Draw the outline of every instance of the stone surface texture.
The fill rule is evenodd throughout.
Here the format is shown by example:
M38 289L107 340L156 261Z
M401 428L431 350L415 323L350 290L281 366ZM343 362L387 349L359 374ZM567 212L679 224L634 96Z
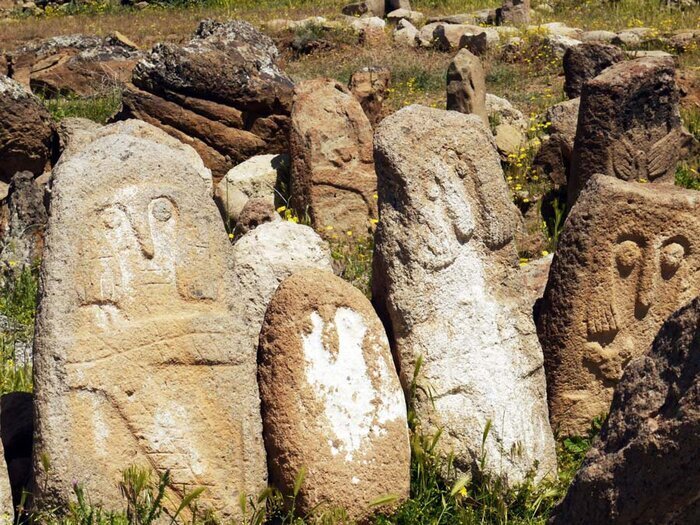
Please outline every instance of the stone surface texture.
M497 25L526 25L530 23L530 0L504 0L502 6L496 10L496 21Z
M256 374L256 348L236 344L243 322L233 306L240 301L228 239L208 185L186 154L164 144L122 132L99 138L65 161L53 172L53 195L41 275L40 301L34 350L35 404L34 489L41 506L61 505L73 498L73 481L78 478L93 501L103 503L108 510L122 504L118 486L124 466L138 465L162 472L170 470L174 485L167 497L176 507L185 487L207 486L199 503L223 517L240 518L239 494L256 494L266 486L267 473ZM46 472L40 458L48 455L52 467Z
M556 472L554 442L547 413L542 353L531 317L531 298L522 292L523 284L517 269L517 256L513 240L521 219L509 196L491 133L477 116L410 105L384 120L376 133L375 148L379 177L380 222L377 230L373 274L373 300L391 335L392 346L404 389L409 390L418 357L424 360L418 383L432 392L432 400L419 393L415 406L425 432L444 429L439 444L444 453L453 452L456 468L465 471L476 468L484 452L487 471L505 476L509 482L521 481L533 467L536 480ZM492 425L482 452L482 435L489 421Z
M568 192L569 206L573 204L587 181L593 174L600 173L628 181L643 181L673 184L677 162L698 146L696 141L681 125L678 103L679 95L674 78L674 67L672 59L654 58L642 58L615 64L583 86Z
M404 395L395 368L385 331L371 304L359 290L329 272L308 270L293 275L282 282L270 302L260 336L259 373L265 438L271 482L286 494L292 492L298 473L305 467L307 476L296 504L302 516L321 504L345 509L351 519L366 523L379 510L369 504L380 495L393 494L397 496L394 507L409 497L410 452Z
M52 97L57 95L90 96L103 93L107 90L120 87L129 81L134 67L142 54L133 44L118 35L102 37L76 34L54 37L29 43L8 54L13 78L37 93Z
M313 227L318 231L324 231L329 227L358 235L367 234L371 219L377 217L376 202L376 180L372 147L373 133L372 128L358 101L351 95L345 87L333 80L321 78L300 83L295 90L290 138L292 165L291 185L293 206L300 213L309 213Z
M700 298L696 298L665 321L649 350L630 364L615 391L610 414L602 429L600 437L587 455L564 501L556 510L552 525L572 525L596 523L614 523L663 524L700 522L700 471L697 467L700 457Z
M545 115L546 122L550 123L547 129L548 137L544 140L533 161L533 166L538 170L540 174L548 178L556 186L566 185L570 174L570 170L577 125L580 102L580 98L575 98L557 104L549 108Z
M488 116L486 108L486 96L485 75L480 59L466 49L461 49L450 63L447 73L447 109L469 114L474 114L478 116L488 125Z
M378 66L368 66L354 73L349 82L348 88L359 102L366 115L373 127L377 125L382 117L383 102L388 95L391 82L391 69Z
M608 412L614 389L627 363L647 349L666 318L700 293L700 283L697 279L700 263L700 193L675 187L633 183L597 174L591 179L567 219L556 252L544 298L537 308L536 322L545 357L550 415L553 426L565 434L584 435L594 418Z
M290 161L288 155L276 155L272 154L255 156L232 168L218 184L215 193L216 200L226 219L235 225L238 221L242 211L249 200L255 198L264 198L270 203L270 207L281 198L283 186L288 188Z
M598 43L584 43L567 50L563 58L563 64L565 76L564 90L570 99L580 97L582 86L585 82L595 77L608 67L625 59L625 55L622 49L616 46Z
M278 51L273 41L246 22L235 20L224 23L204 19L188 43L181 46L170 43L157 44L135 67L131 86L124 92L124 108L119 118L136 117L158 126L196 150L217 179L224 176L233 166L255 155L266 153L284 153L287 148L287 135L293 87L292 81L277 65Z

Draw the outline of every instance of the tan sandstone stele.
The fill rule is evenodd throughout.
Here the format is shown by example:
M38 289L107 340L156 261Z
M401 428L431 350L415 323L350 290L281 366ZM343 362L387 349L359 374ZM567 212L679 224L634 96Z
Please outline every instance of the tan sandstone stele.
M308 470L296 506L304 514L320 504L344 508L351 519L364 523L379 510L385 512L389 509L370 506L371 500L390 494L396 496L394 506L406 499L409 493L410 452L405 401L384 329L371 304L359 290L329 272L306 270L284 280L270 302L260 336L259 376L265 437L271 482L286 493L291 493L297 477L304 467Z
M700 193L671 186L633 183L602 175L594 175L582 193L568 218L556 252L544 298L538 307L537 326L545 357L551 421L553 426L565 434L585 434L593 418L608 413L614 389L627 363L647 350L665 319L700 293Z
M42 283L34 352L36 405L35 492L40 505L62 505L73 497L73 482L81 483L92 499L110 509L120 504L119 483L123 469L134 464L161 472L170 469L175 488L170 497L176 506L185 489L205 487L200 503L224 517L239 517L239 494L256 494L265 487L267 475L259 407L255 347L236 346L234 335L239 331L233 313L233 259L221 218L211 197L211 187L194 164L190 155L139 132L139 136L121 133L103 136L62 162L54 172L53 198L41 274ZM45 471L43 459L48 459L51 467Z
M345 87L333 80L321 78L302 82L295 87L291 119L290 144L292 163L291 187L293 205L299 213L308 213L314 228L322 234L329 228L344 232L351 231L356 235L367 234L371 219L377 216L375 195L376 191L376 179L372 150L373 131L369 121L358 101Z

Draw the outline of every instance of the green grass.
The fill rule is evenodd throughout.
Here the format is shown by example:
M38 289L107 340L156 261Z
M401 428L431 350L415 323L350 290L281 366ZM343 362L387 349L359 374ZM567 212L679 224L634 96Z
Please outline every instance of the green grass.
M80 117L89 119L99 123L103 124L119 110L121 106L121 89L115 88L93 96L88 97L66 96L60 96L53 98L47 98L43 99L44 104L48 109L54 120L59 121L68 117Z
M332 257L335 263L337 271L341 277L359 289L369 298L371 298L371 288L372 260L374 243L372 238L363 238L355 240L351 237L341 234L342 239L336 238L331 238L329 242Z
M697 167L693 168L686 164L682 164L676 169L675 180L676 185L687 189L696 190L700 190L700 174Z
M10 275L1 290L0 303L0 313L4 317L5 323L0 335L0 395L11 392L20 391L32 392L32 375L31 364L24 353L32 342L38 285L37 272L35 268L26 267L19 271Z

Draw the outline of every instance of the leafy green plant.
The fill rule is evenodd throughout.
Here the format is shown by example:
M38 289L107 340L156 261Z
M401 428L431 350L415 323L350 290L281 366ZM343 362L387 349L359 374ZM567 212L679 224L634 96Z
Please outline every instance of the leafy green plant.
M678 166L675 175L675 183L676 185L687 189L700 190L700 175L697 168L693 168L685 163Z

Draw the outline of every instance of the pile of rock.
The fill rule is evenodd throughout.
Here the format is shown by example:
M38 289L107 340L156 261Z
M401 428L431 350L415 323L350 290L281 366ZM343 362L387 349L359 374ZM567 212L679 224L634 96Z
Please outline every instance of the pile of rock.
M142 55L134 43L119 33L115 33L105 38L82 35L60 36L29 43L5 55L7 68L13 78L31 90L44 96L67 95L87 96L103 92L107 89L118 89L130 79L133 68Z
M223 177L231 168L249 158L262 153L282 153L286 151L293 87L292 81L276 64L278 51L272 40L242 20L223 23L207 20L201 22L192 39L186 45L158 44L135 67L131 83L124 92L122 117L139 118L161 128L196 150L217 179Z

